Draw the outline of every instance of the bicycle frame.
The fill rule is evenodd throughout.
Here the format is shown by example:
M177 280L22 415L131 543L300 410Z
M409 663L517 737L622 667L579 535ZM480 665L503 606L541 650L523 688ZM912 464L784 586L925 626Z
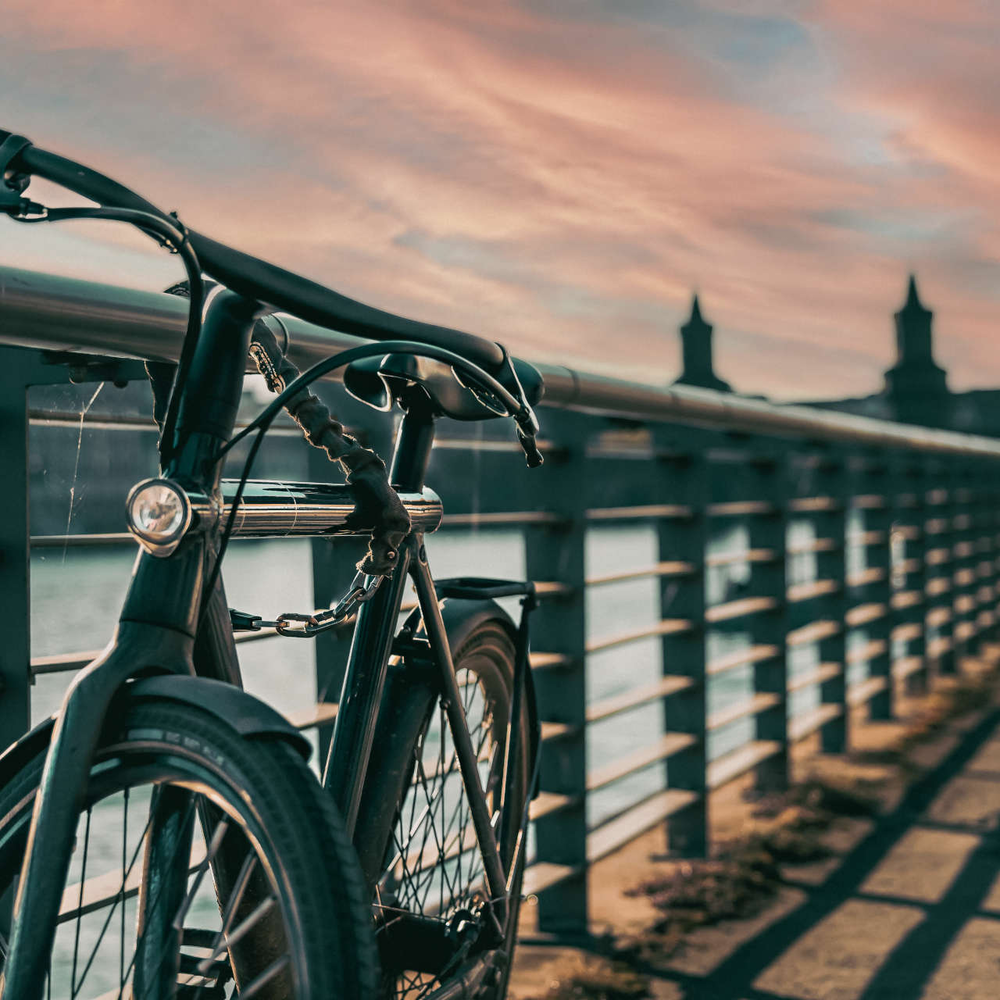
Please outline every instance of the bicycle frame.
M35 807L15 905L13 936L4 974L5 995L12 1000L40 998L80 809L102 728L116 695L131 678L156 673L209 677L242 687L227 603L220 576L211 595L203 603L203 590L215 567L217 536L214 528L193 533L166 559L140 551L116 632L107 649L77 676L66 694L55 727ZM496 919L502 924L507 913L507 882L468 730L444 623L423 544L422 529L408 535L395 571L359 611L323 781L353 834L377 726L379 709L407 577L414 585L432 658L437 668L451 730ZM252 327L264 311L258 304L226 289L211 300L177 422L186 444L163 473L190 490L217 496L222 478L218 447L232 436ZM429 407L414 405L404 414L391 465L390 480L401 494L421 494L433 440L434 419ZM286 532L262 527L252 532L256 537L275 537Z

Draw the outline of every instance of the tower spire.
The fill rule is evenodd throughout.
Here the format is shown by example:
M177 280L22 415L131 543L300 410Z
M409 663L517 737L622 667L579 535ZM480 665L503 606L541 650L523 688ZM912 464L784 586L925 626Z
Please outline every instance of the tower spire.
M683 384L724 391L732 391L730 385L715 374L713 363L712 338L713 326L703 318L697 293L692 298L690 318L681 327L683 371L680 377L676 379L674 384Z
M932 351L932 311L926 308L920 300L915 275L910 273L905 302L901 309L894 314L897 348L897 361L885 374L885 392L892 405L898 419L908 422L936 426L949 426L951 403L944 370L934 362Z

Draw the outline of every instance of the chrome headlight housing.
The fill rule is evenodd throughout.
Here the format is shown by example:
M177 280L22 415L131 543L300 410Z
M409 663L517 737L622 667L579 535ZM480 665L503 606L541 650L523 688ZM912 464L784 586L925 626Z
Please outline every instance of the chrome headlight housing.
M154 478L145 480L135 485L129 493L126 504L126 513L128 528L146 551L155 556L168 557L177 547L190 526L192 518L191 504L185 491L170 479Z

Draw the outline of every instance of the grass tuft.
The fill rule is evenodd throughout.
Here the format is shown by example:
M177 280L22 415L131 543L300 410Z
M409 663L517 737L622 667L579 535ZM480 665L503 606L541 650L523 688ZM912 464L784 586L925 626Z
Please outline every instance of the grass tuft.
M601 959L591 959L581 968L570 973L564 978L551 986L542 1000L643 1000L651 996L648 978L621 961L608 961Z

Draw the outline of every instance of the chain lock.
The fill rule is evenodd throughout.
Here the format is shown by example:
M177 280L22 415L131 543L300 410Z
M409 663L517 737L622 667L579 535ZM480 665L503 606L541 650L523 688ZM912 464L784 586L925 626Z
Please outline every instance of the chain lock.
M265 620L258 616L229 609L234 629L241 631L258 631L263 628L274 628L282 636L298 638L312 638L325 631L336 627L352 615L360 605L368 602L376 593L384 578L380 576L369 576L359 571L354 578L346 595L332 609L310 613L283 613L275 620Z

